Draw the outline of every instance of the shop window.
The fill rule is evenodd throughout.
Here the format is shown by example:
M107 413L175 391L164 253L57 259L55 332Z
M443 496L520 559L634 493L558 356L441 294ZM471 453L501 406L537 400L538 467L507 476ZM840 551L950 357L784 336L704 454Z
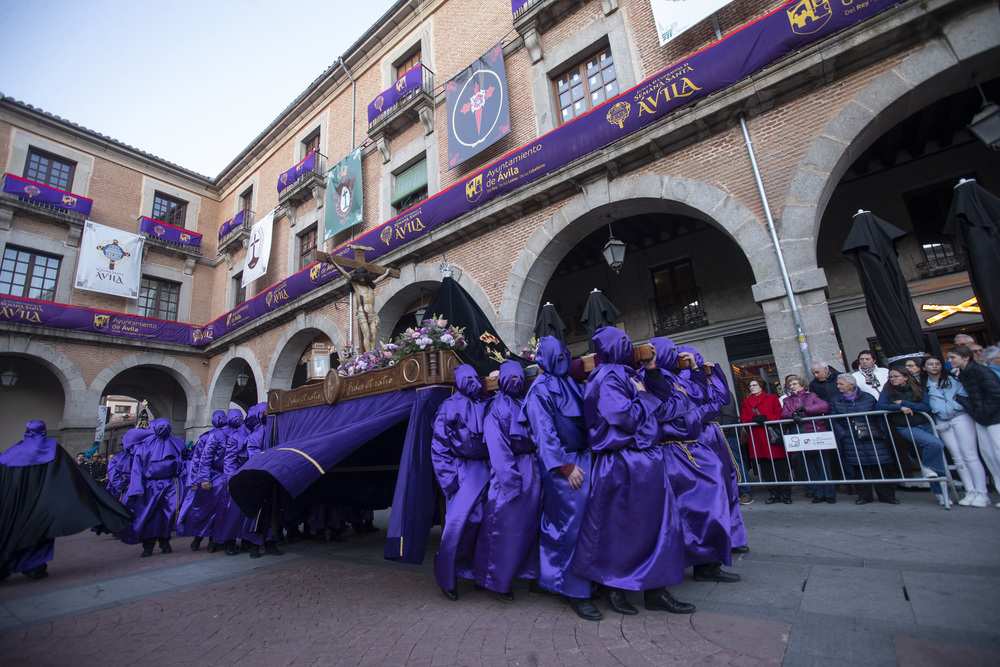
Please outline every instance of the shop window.
M181 228L185 228L186 207L188 202L168 196L156 190L154 196L151 218L155 219L170 225Z
M21 297L54 302L61 258L33 252L7 245L0 263L0 293Z
M610 46L599 53L588 58L574 66L552 82L559 111L559 125L563 124L580 116L618 94L618 86L616 70Z
M66 191L71 191L76 163L38 150L33 147L29 149L24 172L24 178L55 188Z
M138 302L137 314L140 316L171 321L177 321L177 317L180 288L180 284L152 278L143 277Z

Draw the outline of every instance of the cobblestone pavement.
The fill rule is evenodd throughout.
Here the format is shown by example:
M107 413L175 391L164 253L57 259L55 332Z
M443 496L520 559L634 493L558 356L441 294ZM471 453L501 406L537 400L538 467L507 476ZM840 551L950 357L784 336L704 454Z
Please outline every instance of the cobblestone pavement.
M382 560L383 535L350 535L347 543L298 542L284 546L285 556L253 559L188 551L188 539L173 539L174 553L141 560L138 547L125 546L108 537L86 533L58 540L49 578L35 582L16 575L0 586L0 660L3 664L106 665L210 664L271 665L844 665L1000 665L1000 510L958 508L946 513L926 494L902 493L903 506L855 506L851 497L836 505L813 505L799 495L792 506L745 506L752 552L735 559L732 569L744 577L739 584L685 583L671 590L699 608L689 617L643 611L640 594L629 595L641 613L626 618L608 610L600 623L582 621L555 597L530 595L523 582L515 588L516 602L508 605L462 581L459 602L448 602L436 588L431 569L437 531L423 566L402 565ZM388 513L382 512L375 522L385 527Z

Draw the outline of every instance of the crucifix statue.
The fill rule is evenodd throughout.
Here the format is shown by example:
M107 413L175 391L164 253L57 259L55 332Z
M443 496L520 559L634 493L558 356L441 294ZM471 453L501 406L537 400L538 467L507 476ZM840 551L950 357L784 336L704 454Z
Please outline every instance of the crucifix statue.
M317 260L330 263L349 280L353 293L358 297L357 310L357 325L359 334L358 353L369 351L374 348L376 333L380 322L374 306L375 298L375 285L388 277L399 278L400 274L398 270L365 262L365 251L374 249L361 245L349 244L354 254L353 258L335 256L317 251L316 256Z

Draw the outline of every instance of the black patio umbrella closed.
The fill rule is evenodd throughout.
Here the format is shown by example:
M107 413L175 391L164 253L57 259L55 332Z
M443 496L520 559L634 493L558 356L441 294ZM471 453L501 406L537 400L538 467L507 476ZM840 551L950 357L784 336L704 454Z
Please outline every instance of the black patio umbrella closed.
M888 357L921 351L923 338L921 328L905 279L899 266L895 242L906 233L867 211L859 211L854 217L852 226L840 253L855 264L866 300L867 313L883 350Z
M590 350L593 351L593 344L592 339L597 329L606 326L613 326L620 316L620 312L607 298L600 290L595 288L590 294L582 314L581 321L587 329L590 339Z
M953 201L943 232L953 236L964 251L971 284L992 340L1000 341L1000 198L987 191L974 181L962 179L955 188Z
M552 303L548 302L542 307L534 328L534 334L539 339L547 335L553 336L563 343L565 343L564 333L566 326L560 317L555 307Z

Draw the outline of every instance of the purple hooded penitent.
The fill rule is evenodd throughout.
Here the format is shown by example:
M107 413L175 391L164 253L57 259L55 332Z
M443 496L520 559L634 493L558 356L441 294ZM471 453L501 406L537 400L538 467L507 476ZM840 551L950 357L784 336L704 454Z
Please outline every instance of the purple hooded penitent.
M178 507L179 476L182 469L182 451L185 444L180 437L172 435L170 420L162 418L150 422L151 433L134 447L129 483L126 492L129 507L135 516L131 529L118 536L125 543L136 544L144 540L156 538L170 539Z
M596 355L601 362L588 380L584 396L584 408L589 444L594 453L594 465L590 496L580 530L572 565L575 574L612 587L628 590L648 590L683 582L684 560L684 535L674 497L666 478L658 412L672 408L637 386L638 377L634 369L634 347L624 332L614 327L601 327L593 338Z
M443 402L435 415L431 448L431 456L435 475L446 497L446 522L442 532L440 547L435 557L435 576L440 587L444 590L456 589L457 577L472 579L474 553L490 476L489 453L483 440L485 403L480 395L482 386L473 366L462 364L455 369L454 374L457 392Z
M670 338L655 338L650 341L655 350L657 369L645 371L646 388L663 401L684 401L685 406L683 427L678 421L666 422L661 418L661 427L664 431L664 463L682 520L685 540L685 560L687 565L697 565L717 562L731 564L730 513L728 485L729 479L715 451L699 440L702 434L701 410L681 392L675 390L674 384L685 387L693 381L680 379L679 374L665 369L677 368L678 353ZM706 395L705 386L702 382L702 395ZM674 437L669 436L672 428Z
M541 484L535 457L535 446L516 422L524 405L519 397L524 387L524 373L519 362L508 360L501 364L498 381L498 392L487 405L484 426L484 436L492 469L482 523L479 532L474 561L476 582L487 589L502 593L508 592L514 577L538 578L538 543L541 506Z
M570 598L589 598L593 586L590 580L576 576L569 570L589 492L591 467L583 415L583 392L580 384L568 376L572 359L566 347L556 337L546 336L540 340L535 358L543 373L539 374L527 393L518 423L519 429L528 434L537 449L537 458L542 485L542 510L539 541L539 586ZM572 489L567 477L576 467L583 471L583 488Z
M209 452L213 439L222 439L222 429L227 425L226 414L223 410L216 410L212 417L213 428L201 435L196 443L190 462L189 489L183 503L178 518L177 535L188 537L206 537L212 534L219 497L225 486L223 482L224 449L219 448L214 452ZM200 486L204 482L208 482L211 488L205 489Z

